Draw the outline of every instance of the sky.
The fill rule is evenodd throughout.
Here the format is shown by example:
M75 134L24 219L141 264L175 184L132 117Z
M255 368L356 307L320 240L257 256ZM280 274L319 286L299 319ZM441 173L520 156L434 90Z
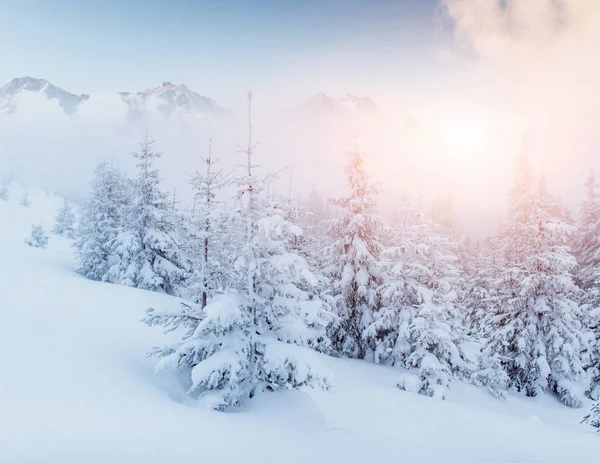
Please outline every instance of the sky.
M368 94L376 98L400 87L409 95L417 82L421 89L438 81L436 45L440 34L436 0L288 0L141 0L129 1L107 0L99 2L72 0L1 0L0 31L0 63L0 83L21 75L42 77L74 93L146 89L164 81L182 82L228 106L240 99L234 88L242 95L248 88L276 99L300 100L315 92Z
M244 0L146 0L142 1L0 0L0 84L22 75L44 78L70 92L102 95L83 104L75 117L69 118L54 103L23 95L19 115L0 120L0 141L3 151L21 166L36 165L39 179L52 169L63 187L61 172L73 173L72 167L78 164L77 183L84 186L95 161L113 150L126 157L135 147L138 134L121 125L127 113L116 91L140 91L167 81L186 84L192 89L243 116L247 90L253 90L255 111L263 114L254 122L266 164L275 168L295 163L296 181L307 188L316 180L327 195L342 195L344 150L348 148L349 135L358 128L366 141L371 177L382 184L382 199L393 207L404 191L432 201L441 196L452 195L463 225L479 231L495 227L506 205L513 160L526 136L536 174L546 175L550 189L559 194L576 210L588 170L600 170L600 140L596 122L600 107L600 61L600 1L596 0ZM235 165L242 123L232 132L203 121L175 119L152 128L171 165L179 163L179 172L171 171L171 185L183 182L198 151L212 137L224 156ZM391 120L331 121L316 119L286 121L277 115L280 110L299 106L309 95L320 92L339 97L347 93L371 97ZM406 118L416 121L418 129L406 132Z

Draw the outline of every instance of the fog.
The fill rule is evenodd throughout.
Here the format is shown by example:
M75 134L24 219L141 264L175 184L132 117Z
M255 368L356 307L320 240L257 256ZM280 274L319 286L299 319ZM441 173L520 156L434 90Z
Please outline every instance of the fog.
M416 208L420 200L425 211L434 200L452 195L457 221L467 232L478 235L492 231L503 213L512 173L512 162L524 136L528 137L534 168L547 176L550 187L576 209L587 170L600 167L600 147L596 119L600 104L600 95L596 88L600 75L600 3L593 0L540 0L493 2L486 0L444 0L435 20L449 33L440 37L437 58L448 78L444 88L405 96L406 105L389 104L403 100L403 87L387 100L375 102L376 108L358 111L339 105L333 110L303 106L303 101L281 101L278 109L260 104L270 96L254 93L253 118L255 140L259 142L255 159L264 171L286 170L272 188L287 196L290 179L294 198L304 195L313 185L326 197L344 194L344 153L357 144L366 152L369 172L382 189L378 208L386 215L392 215L405 194ZM198 156L204 156L211 138L214 157L220 158L224 170L233 170L241 161L238 146L246 143L245 89L231 88L231 94L239 95L240 106L228 117L177 111L166 118L158 109L159 101L148 101L144 118L133 122L128 119L128 108L117 93L91 94L74 115L66 115L56 101L34 93L22 92L10 103L16 110L0 112L0 173L9 174L21 181L79 198L86 193L94 165L102 159L114 159L127 173L133 173L134 163L130 153L136 150L145 130L157 141L157 149L164 153L160 166L166 190L176 189L183 202L189 201L188 175L200 165ZM454 120L463 121L468 135L472 121L483 123L486 138L473 152L461 153L444 139L443 132ZM207 96L211 96L205 89L192 89Z
M445 50L446 56L464 80L465 85L475 89L481 94L491 95L497 112L506 114L528 134L534 166L546 174L553 188L573 205L580 196L584 177L589 169L600 167L600 142L596 121L600 105L600 95L597 90L600 73L600 3L594 0L538 0L494 2L482 0L446 0L447 13L452 23L455 41ZM471 53L476 56L467 66L464 56Z

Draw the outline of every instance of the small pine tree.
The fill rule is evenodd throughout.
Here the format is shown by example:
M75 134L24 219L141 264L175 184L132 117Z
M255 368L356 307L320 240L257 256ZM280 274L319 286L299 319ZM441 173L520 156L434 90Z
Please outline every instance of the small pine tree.
M3 184L5 183L0 183L0 200L8 201L9 199L9 193L7 185Z
M28 193L27 189L25 189L21 198L20 205L26 207L30 207L31 204L28 197Z
M73 212L73 209L69 202L65 199L62 206L59 210L57 215L55 219L55 224L53 230L54 233L58 235L65 236L72 239L75 238L75 216Z
M25 240L26 244L32 247L45 248L49 242L49 238L46 234L42 225L40 224L37 225L33 224L32 226L30 235Z
M125 219L125 212L129 199L127 181L113 165L103 161L95 168L91 193L83 205L76 234L75 248L79 263L78 270L81 274L88 278L99 281L107 281L109 268L115 260L114 251L117 237L122 230Z

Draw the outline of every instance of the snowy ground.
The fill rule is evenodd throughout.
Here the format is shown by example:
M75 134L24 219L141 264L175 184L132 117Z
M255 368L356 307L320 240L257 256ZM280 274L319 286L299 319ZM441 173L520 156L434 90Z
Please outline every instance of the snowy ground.
M48 249L32 249L23 242L33 222L42 222L49 231L60 200L33 189L29 190L30 208L19 206L20 187L12 186L10 202L0 201L0 462L90 463L99 462L286 462L478 462L591 462L600 460L600 436L580 422L585 410L569 410L550 396L531 399L512 397L505 403L492 398L486 391L464 384L454 383L447 402L399 391L395 386L398 371L362 362L323 358L336 375L336 387L328 392L262 393L240 412L226 414L202 410L184 396L175 379L153 374L154 360L144 358L148 349L165 341L160 330L148 328L140 322L146 307L176 307L175 298L129 288L88 281L75 273L70 241L52 235Z

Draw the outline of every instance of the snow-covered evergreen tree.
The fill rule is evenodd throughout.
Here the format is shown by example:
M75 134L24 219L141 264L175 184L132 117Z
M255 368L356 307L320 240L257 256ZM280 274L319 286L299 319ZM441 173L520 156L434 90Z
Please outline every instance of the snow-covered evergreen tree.
M225 293L207 286L208 300L204 308L199 304L185 304L182 309L173 314L158 313L149 308L146 322L150 325L163 325L169 330L181 326L188 329L182 341L165 349L158 349L157 354L162 357L159 366L190 371L190 395L203 397L213 409L224 410L241 404L260 390L290 389L305 386L329 387L331 380L329 372L319 365L318 358L305 347L327 350L328 346L326 332L331 316L324 308L324 304L312 290L318 281L303 258L288 251L285 246L286 236L301 232L280 215L268 208L261 194L266 184L266 179L256 174L253 158L254 148L250 123L248 146L246 150L247 166L244 173L234 180L238 187L237 202L238 208L228 229L229 251L233 271L229 274Z
M221 169L215 170L214 166L218 162L212 158L212 142L210 140L208 154L203 161L207 170L203 172L196 171L191 178L191 184L193 189L195 206L188 220L187 227L185 250L191 265L191 274L188 280L187 297L194 302L201 304L202 308L206 306L209 298L217 290L224 287L227 278L226 274L230 272L231 257L225 255L229 245L226 226L230 216L226 207L217 201L217 192L229 183L227 177Z
M578 281L581 288L585 291L586 302L595 307L600 306L600 195L598 190L599 186L596 181L594 173L591 171L585 184L585 197L581 205L580 212L580 226L575 239L575 250L580 268L578 275Z
M122 230L122 225L125 220L125 214L128 198L126 180L115 166L106 162L101 162L95 169L92 184L92 191L82 207L77 232L75 247L79 263L78 270L82 275L93 280L104 281L108 280L108 270L115 260L114 249L117 237Z
M518 158L516 180L511 193L511 213L504 237L505 265L497 285L496 303L489 321L492 325L482 353L488 377L501 378L498 368L505 374L504 379L509 388L534 396L543 391L555 392L567 406L580 407L583 394L587 387L587 376L583 369L586 338L582 331L581 312L578 302L579 294L572 277L576 262L567 245L574 228L552 215L553 203L542 182L534 189L525 151ZM479 375L480 383L485 383L485 375ZM503 385L501 380L498 385L488 384L493 388Z
M380 237L384 227L382 219L373 212L377 187L371 183L364 167L364 154L356 148L350 153L348 163L345 169L350 192L348 197L332 201L343 210L343 216L330 221L330 231L335 241L326 249L330 264L326 271L332 282L330 291L335 299L335 303L340 322L334 327L331 335L335 350L338 354L356 358L372 357L372 353L363 338L364 331L373 321L373 314L379 309L380 303L377 289L381 283L380 270L377 264L382 248Z
M4 182L0 182L0 200L8 201L9 197L9 194L8 187Z
M597 429L598 432L600 432L600 402L595 402L589 414L584 417L583 422L584 422Z
M326 203L314 184L313 183L309 192L305 200L305 208L308 212L307 219L307 224L316 225L322 222L327 219Z
M500 274L500 261L499 236L492 236L486 238L473 253L468 273L464 281L463 300L466 312L466 326L474 340L482 339L486 335L490 316L494 307L496 287Z
M398 229L392 245L381 254L381 264L383 283L379 289L382 305L381 309L374 313L374 320L365 332L365 337L374 352L376 362L399 366L410 371L399 379L398 388L436 397L445 397L452 376L466 377L469 367L462 354L460 345L464 338L457 291L459 284L459 273L458 260L448 237L435 231L433 226L423 223L418 223L411 227Z
M25 188L22 195L20 202L20 205L26 207L30 207L31 204L28 197L28 190Z
M123 226L123 231L117 235L113 251L115 259L108 271L107 280L113 282L150 290L161 291L171 294L177 294L187 273L180 250L181 230L176 229L177 222L166 194L160 188L159 172L154 166L154 162L162 155L154 150L154 142L146 134L140 145L140 151L132 154L137 161L138 175L131 185L131 201L126 211L126 220Z
M69 202L65 199L62 206L59 210L57 215L55 219L55 224L53 230L54 234L65 236L69 238L75 238L75 216L72 207Z
M577 282L582 290L580 301L584 315L584 324L589 331L590 337L589 365L587 365L587 369L592 379L590 390L592 398L597 399L600 394L600 195L594 173L591 171L585 184L585 196L580 209L580 227L575 239L575 249L579 267Z
M295 208L294 221L304 232L301 238L294 243L297 250L323 278L324 292L329 285L325 278L325 269L328 263L328 260L323 250L331 244L331 240L329 234L329 222L330 216L323 197L319 194L314 185L307 195L301 198Z
M49 241L49 237L47 236L43 227L41 224L32 224L30 235L25 239L26 244L32 247L45 248Z

